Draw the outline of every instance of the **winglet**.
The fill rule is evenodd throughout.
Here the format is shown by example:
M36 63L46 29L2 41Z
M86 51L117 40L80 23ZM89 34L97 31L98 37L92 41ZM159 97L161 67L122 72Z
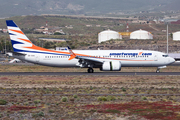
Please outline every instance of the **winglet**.
M71 60L75 58L76 56L77 55L73 52L69 46L67 46L69 50L70 56L71 57L67 60Z

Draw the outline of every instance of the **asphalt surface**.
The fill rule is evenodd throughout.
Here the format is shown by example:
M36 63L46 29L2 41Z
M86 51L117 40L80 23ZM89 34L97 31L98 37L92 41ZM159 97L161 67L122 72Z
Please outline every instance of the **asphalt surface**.
M52 75L59 76L57 75L62 76L78 76L82 75L87 76L136 76L134 75L143 76L148 76L146 75L153 76L168 76L166 75L175 76L180 76L180 72L162 72L158 73L154 72L97 72L93 73L81 72L0 72L0 76L19 76L17 75L28 76L26 75L33 76L37 75L44 76L54 76ZM35 64L29 63L11 63L13 64L5 63L1 63L1 65L24 65L31 66ZM180 62L176 62L170 65L171 66L180 66Z
M149 76L147 75L152 76L180 76L180 72L162 72L158 73L154 72L97 72L93 73L81 72L0 72L0 76L22 76L20 75L25 76L37 76L35 75L44 76L81 76L79 75L88 76L136 76L134 75L141 76Z
M0 65L10 65L23 66L32 66L36 64L26 62L24 63L20 62L22 63L12 63L4 62L0 62ZM176 62L172 64L168 65L171 66L180 66L180 61L179 61L177 62Z

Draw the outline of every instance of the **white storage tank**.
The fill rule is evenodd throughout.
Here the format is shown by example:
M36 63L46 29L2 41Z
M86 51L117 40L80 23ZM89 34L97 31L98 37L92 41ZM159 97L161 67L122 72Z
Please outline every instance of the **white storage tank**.
M115 31L109 30L105 30L107 31L103 31L98 34L98 43L99 43L113 39L122 39L122 35Z
M173 40L179 41L180 39L180 31L173 33Z
M135 31L130 34L130 39L153 39L153 36L150 32L143 30L140 29L140 30Z

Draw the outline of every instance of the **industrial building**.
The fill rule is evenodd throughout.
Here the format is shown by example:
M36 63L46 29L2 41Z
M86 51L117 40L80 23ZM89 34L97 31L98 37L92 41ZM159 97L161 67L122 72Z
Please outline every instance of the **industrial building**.
M98 43L99 43L113 39L122 39L122 35L115 31L109 30L108 28L108 30L100 32L98 35Z
M173 40L180 41L180 31L173 33Z
M153 36L150 32L143 30L140 29L140 30L135 31L130 34L130 39L153 39Z

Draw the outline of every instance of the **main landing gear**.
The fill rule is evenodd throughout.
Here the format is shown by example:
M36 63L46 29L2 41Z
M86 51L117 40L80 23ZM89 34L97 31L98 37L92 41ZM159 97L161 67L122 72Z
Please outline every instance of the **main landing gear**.
M93 68L88 68L87 72L88 70L88 73L93 73L94 72Z

